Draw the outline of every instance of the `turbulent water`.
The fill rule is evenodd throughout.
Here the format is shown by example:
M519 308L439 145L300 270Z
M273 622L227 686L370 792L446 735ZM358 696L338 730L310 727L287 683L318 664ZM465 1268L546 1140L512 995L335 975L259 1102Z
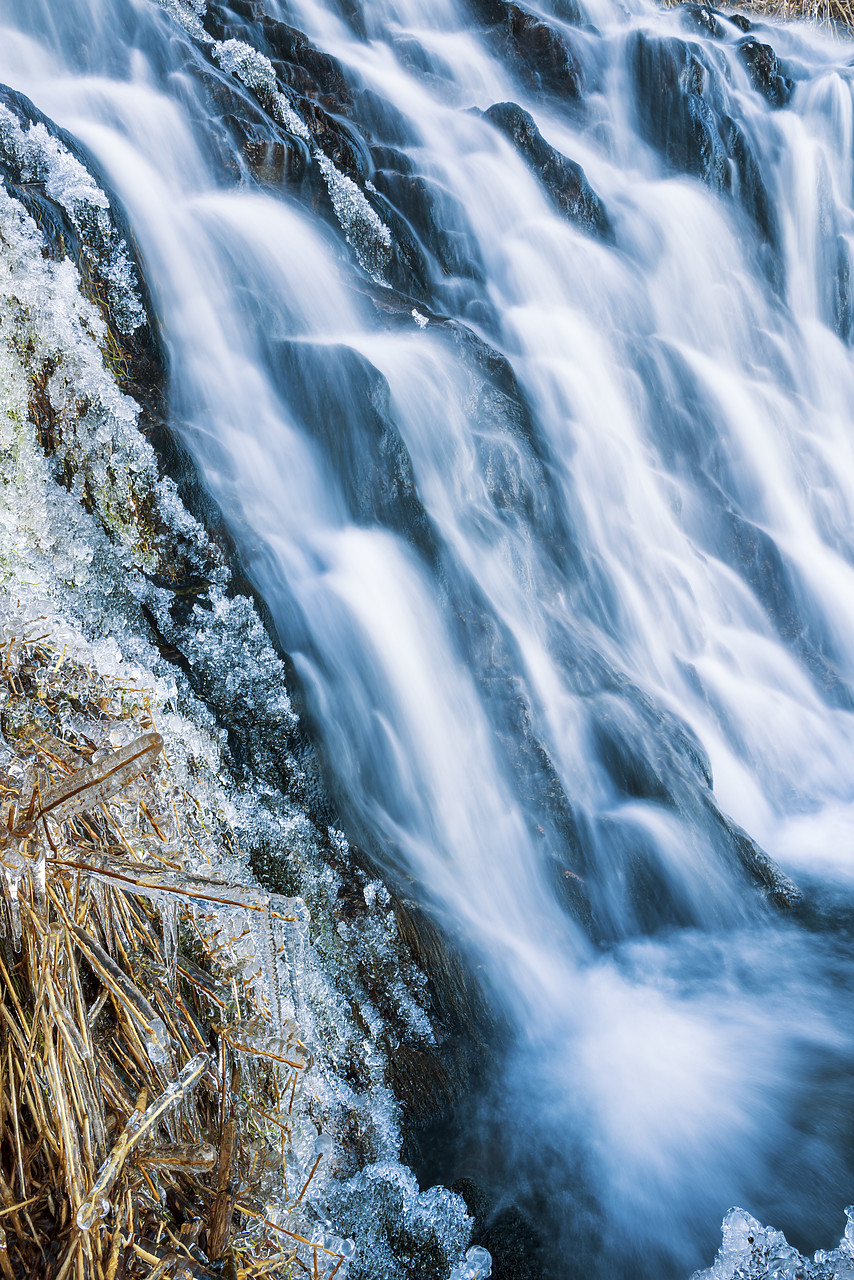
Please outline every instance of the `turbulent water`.
M806 1249L834 1242L854 1191L854 953L854 383L851 260L854 208L854 45L795 25L753 27L707 9L550 0L523 9L504 0L167 0L0 0L0 77L81 142L118 196L136 242L168 352L170 418L227 518L241 558L293 663L347 834L440 919L482 977L503 1027L493 1063L442 1139L441 1177L469 1176L533 1222L548 1275L666 1280L711 1260L724 1212L738 1202Z

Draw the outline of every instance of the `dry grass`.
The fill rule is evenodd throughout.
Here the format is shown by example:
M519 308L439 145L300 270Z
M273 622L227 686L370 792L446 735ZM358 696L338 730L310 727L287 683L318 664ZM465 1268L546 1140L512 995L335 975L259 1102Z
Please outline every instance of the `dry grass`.
M0 1272L5 1280L165 1280L302 1275L330 1279L342 1267L342 1256L311 1242L297 1229L305 1185L290 1188L290 1211L269 1219L271 1194L282 1204L292 1113L308 1055L293 1023L273 1026L275 982L266 1001L229 943L242 918L270 927L270 901L259 891L201 875L200 810L185 792L178 804L159 736L141 697L54 651L44 638L21 636L0 651L0 817L0 881L0 1125ZM177 850L192 846L191 873ZM331 1144L320 1138L314 1170Z
M850 0L742 0L734 2L722 0L712 7L742 13L750 17L778 19L782 20L795 19L810 21L817 25L834 29L848 35L854 32L854 2ZM664 8L678 7L684 0L662 0Z

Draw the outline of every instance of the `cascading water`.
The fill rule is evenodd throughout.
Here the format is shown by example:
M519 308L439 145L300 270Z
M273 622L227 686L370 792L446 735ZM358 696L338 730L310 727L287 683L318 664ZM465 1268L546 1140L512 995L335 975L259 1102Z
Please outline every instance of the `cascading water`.
M854 1183L850 1138L854 1045L850 935L854 833L854 389L851 237L854 232L854 46L799 26L750 27L708 9L551 0L524 9L501 0L235 0L219 5L201 0L0 0L0 77L82 142L118 194L141 252L169 351L171 419L228 519L243 562L296 666L338 808L352 836L441 917L480 971L506 1032L478 1106L470 1104L442 1173L471 1172L499 1203L518 1203L537 1226L549 1275L681 1277L712 1255L722 1214L737 1202L811 1249L836 1238Z

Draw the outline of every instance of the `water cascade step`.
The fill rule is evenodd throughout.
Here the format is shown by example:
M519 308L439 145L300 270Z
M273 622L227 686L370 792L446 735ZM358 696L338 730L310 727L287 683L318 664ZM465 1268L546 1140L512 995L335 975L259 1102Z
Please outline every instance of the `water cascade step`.
M108 314L112 271L138 271L161 332L162 352L148 329L127 378L151 382L149 428L181 450L290 664L340 825L397 894L449 938L491 1012L489 1052L412 1140L413 1162L465 1188L478 1230L460 1275L483 1274L485 1244L496 1275L669 1280L711 1263L728 1209L774 1224L799 1251L833 1247L854 1185L851 1108L854 1062L854 383L851 257L854 240L854 44L831 31L688 3L666 11L644 0L163 0L0 0L0 165L6 190L37 218L55 255L71 254ZM359 1212L393 1220L413 1175L372 1169L341 1203L335 1229L357 1237ZM115 196L121 227L86 197L83 160ZM97 221L105 251L85 272L79 226ZM73 148L60 180L43 158L59 140ZM412 1256L410 1278L439 1280L435 1260ZM109 257L119 234L131 247L126 262ZM405 1045L392 1078L421 1052ZM171 612L178 635L193 600Z

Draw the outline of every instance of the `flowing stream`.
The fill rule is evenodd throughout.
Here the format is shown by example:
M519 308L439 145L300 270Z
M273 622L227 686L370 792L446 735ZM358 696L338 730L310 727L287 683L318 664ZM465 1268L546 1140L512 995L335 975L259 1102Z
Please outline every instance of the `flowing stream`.
M233 0L0 0L0 78L83 143L118 196L141 253L170 360L170 417L228 520L244 565L294 663L342 824L413 898L429 905L479 972L502 1021L501 1045L447 1141L445 1178L468 1173L536 1223L549 1275L666 1280L711 1260L723 1213L738 1202L806 1248L835 1242L854 1191L854 714L854 304L854 45L799 25L746 27L698 6L665 12L640 0L541 0L524 10L498 0ZM278 24L305 34L294 50Z

